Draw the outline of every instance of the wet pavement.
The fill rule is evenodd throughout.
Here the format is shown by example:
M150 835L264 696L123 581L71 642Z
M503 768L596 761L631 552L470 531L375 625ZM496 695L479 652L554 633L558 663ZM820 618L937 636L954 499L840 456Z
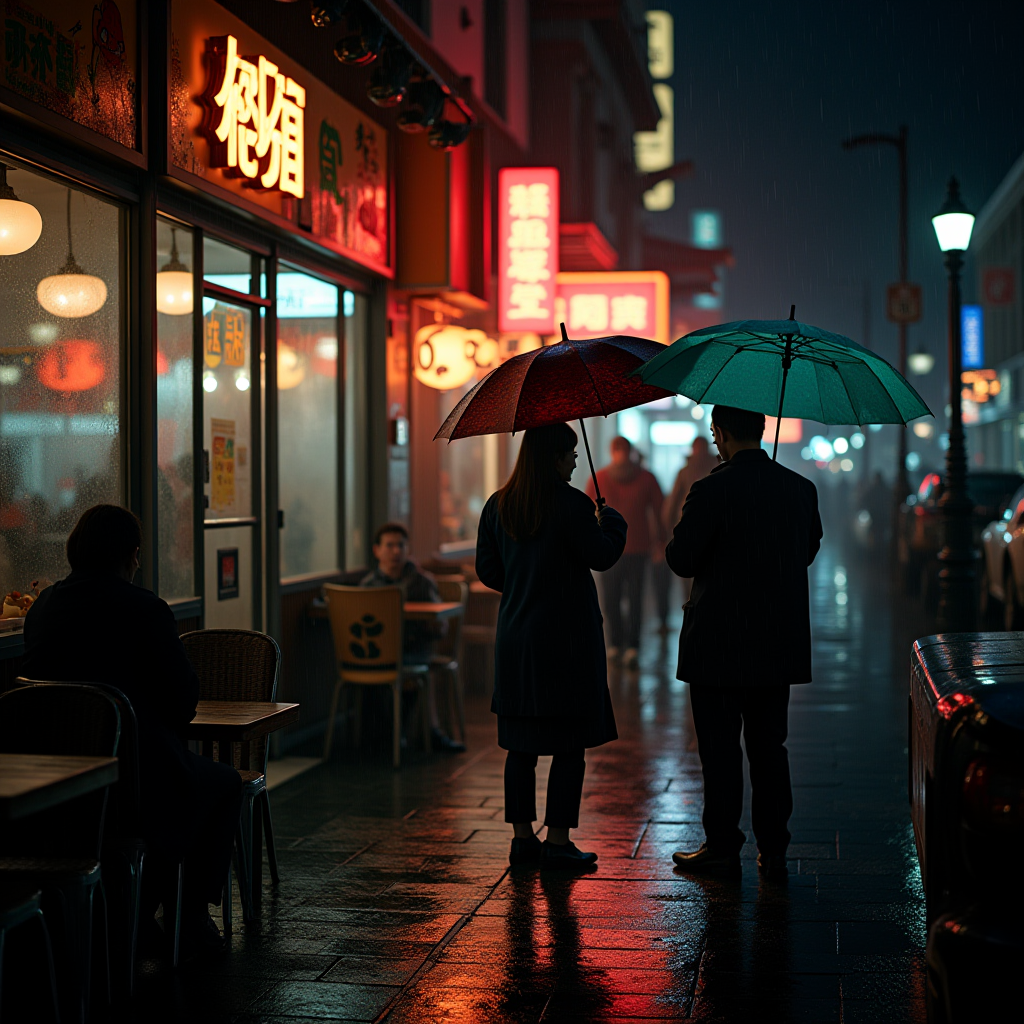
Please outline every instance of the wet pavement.
M744 848L743 882L694 881L673 870L671 852L700 844L701 779L685 686L674 679L676 632L665 639L650 631L640 673L617 673L611 683L621 739L589 753L578 845L600 853L596 872L571 878L507 866L510 829L502 820L502 753L495 744L495 726L482 696L470 701L469 754L456 757L410 755L400 772L392 773L385 755L339 756L274 790L272 797L282 880L276 891L266 884L260 925L236 928L229 955L186 965L175 979L159 971L145 977L131 1015L139 1020L267 1022L326 1021L448 1022L639 1021L923 1021L924 904L906 801L906 678L914 626L912 609L892 606L877 570L861 553L825 547L810 571L816 683L793 690L790 747L795 793L789 884L759 883L752 839Z

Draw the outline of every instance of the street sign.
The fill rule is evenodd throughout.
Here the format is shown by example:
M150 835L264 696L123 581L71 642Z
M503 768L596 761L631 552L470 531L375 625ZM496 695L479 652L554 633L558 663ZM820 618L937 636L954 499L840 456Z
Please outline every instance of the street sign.
M922 291L919 285L906 282L889 284L887 291L887 317L891 322L900 323L915 323L921 319L922 307Z
M961 352L962 366L964 370L981 368L984 364L983 308L974 304L961 306Z
M985 302L992 306L1000 306L1012 304L1015 299L1015 273L1013 267L987 267L983 269L982 282L982 288Z

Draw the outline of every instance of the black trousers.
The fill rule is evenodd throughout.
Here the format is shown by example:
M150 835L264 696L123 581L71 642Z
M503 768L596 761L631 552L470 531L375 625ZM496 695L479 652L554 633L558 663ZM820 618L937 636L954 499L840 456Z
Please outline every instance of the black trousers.
M580 749L577 753L554 753L549 774L544 825L557 828L577 828L585 769L584 750ZM507 754L504 772L505 821L509 823L525 823L536 821L536 768L538 755L510 750Z
M662 626L666 626L668 622L670 591L673 575L666 562L664 560L652 564L651 569L652 587L658 619Z
M608 620L610 645L619 648L639 648L642 620L644 579L648 556L641 554L623 554L614 566L602 574L603 611ZM622 610L623 601L627 606L626 615Z
M789 686L752 686L720 687L713 685L690 685L689 694L704 779L704 803L703 822L708 846L726 854L738 853L746 838L739 826L743 805L742 753L740 747L741 730L749 764L752 827L759 851L767 855L784 854L791 838L787 825L793 806L787 747Z
M207 904L219 904L231 858L241 805L242 789L240 774L230 764L218 762L190 753L195 784L190 789L190 806L183 814L179 808L179 827L182 835L186 836L183 863L183 918L193 918L207 914ZM143 874L143 908L150 916L162 901L166 910L173 910L177 885L177 861L158 845L146 840L148 846Z

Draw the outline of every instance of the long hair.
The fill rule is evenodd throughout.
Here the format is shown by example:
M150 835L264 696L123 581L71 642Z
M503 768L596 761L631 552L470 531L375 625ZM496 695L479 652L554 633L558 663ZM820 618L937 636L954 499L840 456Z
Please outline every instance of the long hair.
M576 432L565 423L526 430L513 472L506 483L497 493L498 516L502 527L515 541L527 541L536 536L550 510L558 479L556 468L557 461L574 449L578 440Z

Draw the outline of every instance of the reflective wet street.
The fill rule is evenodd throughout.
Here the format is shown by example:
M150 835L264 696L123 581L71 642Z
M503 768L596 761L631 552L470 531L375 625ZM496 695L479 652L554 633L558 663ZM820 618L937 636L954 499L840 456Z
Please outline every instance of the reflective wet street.
M148 976L135 1006L140 1019L236 1022L319 1020L411 1022L696 1020L705 1021L923 1021L924 905L907 804L906 716L909 643L921 626L903 604L894 616L881 569L860 553L826 545L810 570L816 682L794 689L789 743L795 791L789 886L759 882L749 824L742 883L689 880L673 870L671 852L700 844L701 780L685 685L673 679L677 630L665 639L649 631L639 673L616 673L611 684L621 739L589 753L578 845L601 855L596 872L577 878L507 867L510 829L502 820L502 757L484 696L472 698L469 753L458 757L410 753L400 772L391 771L384 748L361 756L339 749L334 759L275 789L272 796L282 881L276 891L265 881L261 925L235 928L231 953L218 962L192 962L174 980Z

